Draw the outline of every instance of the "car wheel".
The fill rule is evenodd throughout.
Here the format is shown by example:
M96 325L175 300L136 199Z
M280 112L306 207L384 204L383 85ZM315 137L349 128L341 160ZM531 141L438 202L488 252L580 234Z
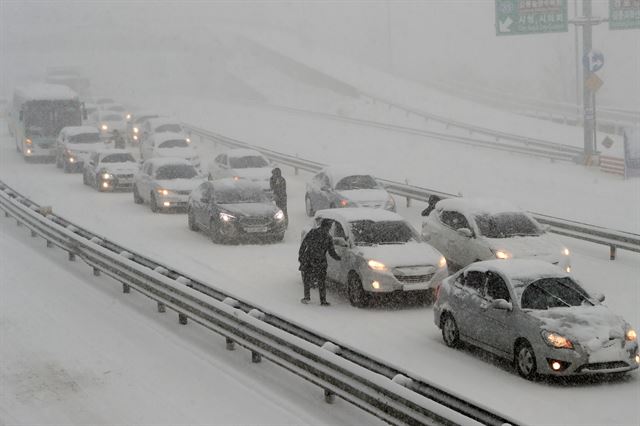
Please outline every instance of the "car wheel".
M198 228L196 223L194 214L192 210L190 208L187 213L188 219L188 226L191 231L198 231Z
M305 207L307 216L312 217L314 216L315 212L312 205L310 198L307 194L305 197Z
M285 233L281 233L279 234L278 234L273 238L274 242L279 242L283 241Z
M223 236L216 225L214 220L211 220L209 224L209 234L212 241L212 242L217 244L224 243L225 241Z
M60 155L56 155L56 167L58 168L62 168L63 165L61 156Z
M350 302L352 306L359 307L365 307L368 302L368 296L362 286L362 282L360 278L356 273L353 273L349 276L347 289L348 293L348 297Z
M151 211L155 213L159 212L160 209L159 208L155 194L152 192L150 196L150 200L149 202Z
M143 199L140 195L137 188L137 185L134 184L133 187L133 199L135 204L143 204L144 200Z
M458 347L460 343L459 336L459 330L456 321L450 313L445 313L443 316L441 329L443 339L446 345L453 348Z
M532 347L527 341L523 341L516 347L515 354L515 364L519 375L528 380L533 380L537 373L537 367L535 355Z

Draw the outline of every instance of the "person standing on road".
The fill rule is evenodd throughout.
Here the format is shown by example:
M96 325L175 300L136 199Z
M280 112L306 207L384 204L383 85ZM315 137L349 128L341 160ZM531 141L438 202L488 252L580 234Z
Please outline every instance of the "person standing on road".
M327 262L326 255L327 253L336 260L341 260L340 256L336 253L331 236L328 234L332 224L330 220L324 219L319 227L313 229L307 233L300 246L298 259L300 264L299 269L301 271L304 285L304 298L300 301L305 304L310 303L310 287L312 283L316 283L319 289L319 295L322 307L331 305L326 299L326 282Z
M114 129L113 133L114 147L114 148L119 149L124 149L125 147L125 140L117 129Z
M286 181L281 172L280 168L275 167L272 171L272 175L270 179L270 187L273 193L274 201L277 207L283 211L285 218L285 223L288 227L287 197L286 188Z

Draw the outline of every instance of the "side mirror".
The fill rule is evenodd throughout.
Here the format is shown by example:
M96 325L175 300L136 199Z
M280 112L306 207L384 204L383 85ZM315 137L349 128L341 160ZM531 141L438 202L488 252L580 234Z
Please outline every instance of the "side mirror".
M342 237L334 237L333 240L333 242L335 246L344 247L348 247L347 241Z
M472 231L470 229L466 228L461 228L457 230L457 232L458 234L467 238L471 238L473 235Z
M513 308L512 303L507 301L503 299L496 299L491 302L490 307L494 309L500 310L511 311Z
M601 293L596 293L593 297L594 299L600 303L604 302L605 298L605 295Z

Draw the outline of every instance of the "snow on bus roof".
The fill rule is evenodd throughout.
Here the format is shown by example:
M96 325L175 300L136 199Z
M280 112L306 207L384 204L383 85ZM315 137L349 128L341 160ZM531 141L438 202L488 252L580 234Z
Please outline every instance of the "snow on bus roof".
M367 208L338 208L321 210L316 213L316 218L325 218L345 221L349 222L365 220L370 220L375 222L388 221L406 221L401 215L383 209Z
M94 133L99 133L99 131L96 127L90 126L69 126L62 129L69 136L73 136L81 134Z
M520 212L523 210L511 203L502 199L480 198L462 198L450 198L439 201L436 206L436 210L453 210L467 215L496 214L511 212Z
M38 83L40 84L35 84L16 88L15 92L17 96L21 97L26 100L74 100L78 98L78 94L66 86L61 85Z

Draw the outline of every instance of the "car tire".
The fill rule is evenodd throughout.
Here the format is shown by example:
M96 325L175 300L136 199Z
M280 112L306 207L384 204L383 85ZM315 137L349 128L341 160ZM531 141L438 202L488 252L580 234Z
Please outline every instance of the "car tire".
M515 367L520 376L528 380L533 380L537 375L537 365L534 351L530 344L526 340L521 342L516 346L514 358Z
M365 291L362 286L362 282L359 276L355 273L350 273L348 280L347 289L349 301L352 306L360 308L367 306L369 297Z
M144 201L142 197L141 197L137 188L137 185L134 184L132 194L133 192L133 199L135 204L143 204Z
M277 234L273 239L274 242L282 242L284 238L285 234L284 231L283 233Z
M315 210L314 210L309 196L307 194L305 197L305 207L306 213L308 217L313 217L315 214Z
M215 223L214 220L210 220L209 227L209 234L211 239L213 243L217 244L221 244L225 242L223 237Z
M63 165L62 158L58 155L56 155L56 167L60 169L61 167L62 169Z
M459 347L460 343L459 334L459 330L456 322L452 314L445 312L441 321L441 327L443 340L448 347L454 348Z
M158 213L160 209L157 203L157 200L155 194L152 192L150 196L149 202L151 211L154 213Z
M191 231L198 231L198 228L193 211L190 209L189 208L187 212L188 222L188 226Z

